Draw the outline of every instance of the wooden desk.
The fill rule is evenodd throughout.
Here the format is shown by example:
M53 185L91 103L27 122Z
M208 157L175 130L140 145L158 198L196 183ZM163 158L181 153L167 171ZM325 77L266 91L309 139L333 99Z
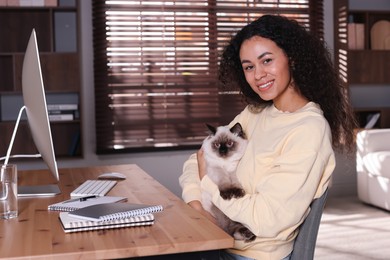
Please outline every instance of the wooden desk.
M166 254L227 248L233 247L233 239L224 232L186 204L136 165L120 165L118 166L111 166L80 168L60 169L60 186L62 194L55 197L37 198L19 198L19 215L16 219L0 221L0 258L16 258L95 259L107 259ZM47 210L47 205L69 199L70 191L88 179L95 179L100 173L116 171L126 174L127 179L118 183L107 195L128 197L128 202L152 204L160 204L164 206L164 211L155 214L156 219L155 224L151 226L92 231L64 234L58 218L58 212ZM45 183L51 178L47 169L37 171L19 171L19 184Z

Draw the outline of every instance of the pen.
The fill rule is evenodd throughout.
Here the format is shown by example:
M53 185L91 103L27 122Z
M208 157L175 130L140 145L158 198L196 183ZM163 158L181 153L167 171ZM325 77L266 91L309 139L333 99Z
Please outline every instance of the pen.
M72 199L62 202L64 203L68 203L78 201L85 201L92 198L96 198L98 196L94 195L92 195L90 196L82 197L74 199Z

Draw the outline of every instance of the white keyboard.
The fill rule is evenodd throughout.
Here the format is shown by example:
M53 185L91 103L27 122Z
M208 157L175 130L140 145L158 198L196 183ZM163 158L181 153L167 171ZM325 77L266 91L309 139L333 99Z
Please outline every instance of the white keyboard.
M82 184L70 193L71 197L71 198L75 198L89 196L95 195L96 196L103 196L107 194L117 183L117 181L111 180L87 180Z

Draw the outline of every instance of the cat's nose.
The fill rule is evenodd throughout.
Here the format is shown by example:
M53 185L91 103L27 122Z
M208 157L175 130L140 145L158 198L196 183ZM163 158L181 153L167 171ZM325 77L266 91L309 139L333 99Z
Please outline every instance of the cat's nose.
M228 149L225 147L221 147L219 151L220 155L224 157L225 156L228 154Z

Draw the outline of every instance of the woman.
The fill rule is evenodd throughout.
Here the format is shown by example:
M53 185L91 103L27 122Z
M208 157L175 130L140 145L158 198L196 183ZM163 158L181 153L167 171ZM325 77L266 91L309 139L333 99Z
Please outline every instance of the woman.
M248 146L246 152L241 160L236 173L246 193L245 197L228 200L222 199L216 186L206 174L204 160L201 150L192 156L185 162L182 175L179 180L183 190L183 199L191 206L213 220L212 216L201 207L201 191L211 193L214 204L233 220L242 223L258 237L252 242L235 241L234 248L223 254L222 259L289 259L298 228L309 212L309 206L313 199L320 197L328 187L329 181L335 166L334 149L343 152L353 151L353 130L356 125L348 99L338 81L338 77L333 67L329 53L324 44L296 22L281 16L265 15L242 28L233 38L223 52L220 68L220 80L225 87L239 88L248 105L229 125L240 122L248 138Z

